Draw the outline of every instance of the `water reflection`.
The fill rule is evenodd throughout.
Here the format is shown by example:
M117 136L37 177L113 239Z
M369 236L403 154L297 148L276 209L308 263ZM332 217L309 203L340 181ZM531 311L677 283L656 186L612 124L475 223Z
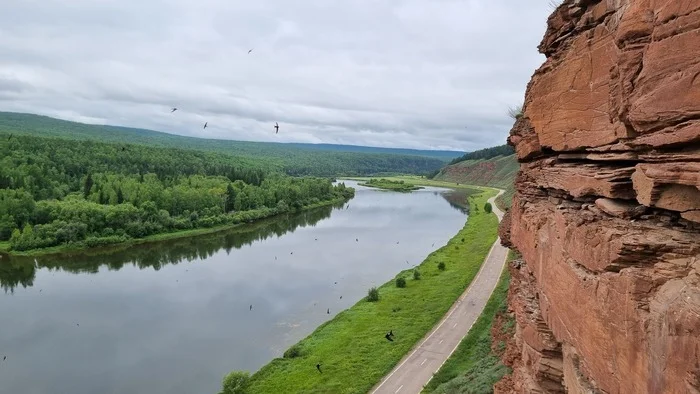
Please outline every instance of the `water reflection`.
M390 280L399 272L418 263L462 228L466 217L458 206L462 197L430 188L411 193L393 193L364 188L345 182L358 190L349 208L329 207L264 221L229 231L142 245L95 250L66 255L31 258L3 258L0 262L0 280L6 293L0 293L0 354L9 356L0 366L0 392L41 394L146 393L192 394L218 392L223 374L235 369L255 371L339 312L358 302L370 288Z
M5 256L0 264L0 286L6 292L13 293L16 287L20 285L25 288L33 286L37 268L46 268L52 270L61 270L73 273L98 274L100 266L107 266L110 270L117 271L129 264L142 269L151 268L157 271L167 264L177 264L183 261L205 260L223 248L228 254L233 250L273 236L281 236L288 232L292 232L301 227L313 226L321 220L329 218L334 209L343 209L344 203L333 206L322 207L296 214L283 215L225 231L202 235L125 247L117 246L73 253L43 256L37 258Z

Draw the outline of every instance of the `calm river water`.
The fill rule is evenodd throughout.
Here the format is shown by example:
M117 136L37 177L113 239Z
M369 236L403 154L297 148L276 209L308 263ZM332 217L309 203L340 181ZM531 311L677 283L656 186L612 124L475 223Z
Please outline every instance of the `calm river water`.
M0 394L82 394L165 393L172 394L217 393L223 376L233 369L255 371L324 322L361 299L370 286L384 283L402 270L420 262L433 250L441 246L463 226L467 215L453 202L464 199L443 189L430 188L408 194L381 191L357 186L355 182L345 183L356 188L356 197L345 206L325 208L257 223L246 228L190 238L68 256L0 260L0 352Z

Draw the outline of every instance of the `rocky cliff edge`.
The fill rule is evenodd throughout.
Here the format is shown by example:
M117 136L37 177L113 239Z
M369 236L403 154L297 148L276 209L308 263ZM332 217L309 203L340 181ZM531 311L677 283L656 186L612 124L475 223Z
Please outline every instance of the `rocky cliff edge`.
M514 343L518 356L508 361L514 369L513 375L495 387L497 392L646 393L700 393L700 0L567 0L549 18L547 32L539 48L547 58L528 85L523 114L516 122L508 142L515 147L520 163L510 220L500 229L504 243L521 251L524 260L511 267L513 274L509 303L518 323Z

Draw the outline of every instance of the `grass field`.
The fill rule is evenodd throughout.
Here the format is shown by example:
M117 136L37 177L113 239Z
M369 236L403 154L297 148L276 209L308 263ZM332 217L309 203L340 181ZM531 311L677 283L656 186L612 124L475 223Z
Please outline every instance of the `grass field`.
M456 350L435 375L423 391L423 393L438 393L442 394L453 393L493 393L492 385L510 372L509 368L503 365L498 355L493 353L491 349L492 343L491 331L496 315L507 311L507 294L510 278L508 270L504 269L497 286L486 305L484 310L467 335L461 342ZM504 329L512 329L514 323L511 319L505 326ZM509 254L508 262L517 257L512 250Z
M406 288L396 288L394 279L379 288L380 298L379 302L368 302L363 299L353 306L322 325L314 332L294 346L299 350L300 356L293 358L276 358L250 377L247 393L365 393L373 387L438 322L474 278L497 236L497 217L480 210L472 213L464 227L443 247L433 252L417 267L422 276L420 280L415 280L411 269L396 275L406 278ZM469 201L472 205L483 206L487 199L495 195L495 191L486 189ZM383 336L392 329L396 337L394 342L388 342ZM437 268L438 262L445 262L446 268L443 272ZM321 362L323 373L319 373L314 366ZM433 181L429 186L437 186Z

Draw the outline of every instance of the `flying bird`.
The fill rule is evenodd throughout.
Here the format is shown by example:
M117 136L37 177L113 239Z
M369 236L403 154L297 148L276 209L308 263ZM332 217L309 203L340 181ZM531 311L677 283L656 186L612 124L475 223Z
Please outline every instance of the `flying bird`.
M327 312L327 314L330 314L330 311L328 307Z
M277 122L276 123L274 127L276 130L276 134L277 134L279 130L279 126Z
M393 330L390 330L388 334L389 336L394 337Z
M390 334L388 332L385 336L385 338L389 341L393 342L393 340Z
M172 113L178 110L178 108L174 107L171 109L171 113Z
M317 363L316 367L320 374L321 372L322 374L321 368L321 364L319 363Z
M253 48L249 50L248 53L249 55L253 50L255 48Z
M343 296L341 294L340 298L342 301Z
M208 124L208 122L205 122L203 129L206 129Z
M13 134L10 134L8 138L8 142L13 136Z

